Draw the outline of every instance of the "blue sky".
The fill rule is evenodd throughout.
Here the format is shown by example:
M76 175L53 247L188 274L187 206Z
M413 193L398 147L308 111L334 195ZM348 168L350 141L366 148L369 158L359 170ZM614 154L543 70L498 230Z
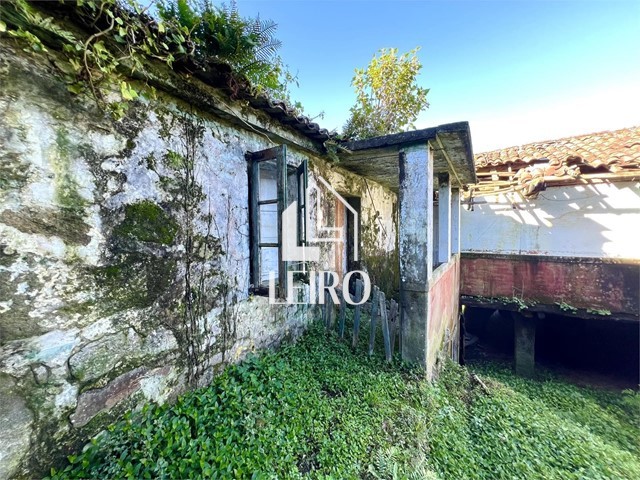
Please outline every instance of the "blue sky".
M312 116L324 111L326 116L318 122L327 129L341 128L355 99L350 83L354 68L366 66L375 52L382 47L396 47L403 52L419 46L423 69L419 82L430 89L430 108L418 117L417 128L463 120L470 121L475 152L535 141L640 124L640 2L635 0L579 1L478 1L274 0L237 0L241 15L260 15L278 22L278 36L283 42L281 56L299 76L300 88L293 88L293 97L303 103L306 113Z

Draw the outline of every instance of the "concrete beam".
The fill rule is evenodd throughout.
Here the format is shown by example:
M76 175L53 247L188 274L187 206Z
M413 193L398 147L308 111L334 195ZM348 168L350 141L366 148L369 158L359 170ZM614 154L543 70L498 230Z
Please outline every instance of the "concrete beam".
M535 372L535 347L536 325L536 317L533 316L527 317L518 312L511 312L514 322L514 332L515 338L514 346L515 368L516 374L527 377L533 376Z
M432 275L433 248L433 158L431 151L426 142L406 148L400 153L399 204L399 242L402 313L402 356L404 360L418 364L425 369L427 365L427 345L428 295L429 281Z
M452 192L450 179L447 173L438 174L439 187L438 214L439 225L438 252L438 263L447 263L451 256L451 229L452 211L451 204Z
M460 210L461 206L460 201L460 188L453 188L451 192L451 252L454 254L460 253L460 240L461 236L460 227L461 224L460 219Z

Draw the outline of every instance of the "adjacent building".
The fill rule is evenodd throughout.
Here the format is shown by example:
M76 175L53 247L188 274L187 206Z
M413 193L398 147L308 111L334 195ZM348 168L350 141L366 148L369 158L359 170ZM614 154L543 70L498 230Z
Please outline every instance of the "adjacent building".
M558 313L596 319L638 321L639 307L640 250L636 239L640 229L640 128L634 127L529 144L475 155L478 183L470 187L462 213L462 302L467 305L492 307L516 312L516 364L524 371L532 370L535 333L535 316L546 313Z

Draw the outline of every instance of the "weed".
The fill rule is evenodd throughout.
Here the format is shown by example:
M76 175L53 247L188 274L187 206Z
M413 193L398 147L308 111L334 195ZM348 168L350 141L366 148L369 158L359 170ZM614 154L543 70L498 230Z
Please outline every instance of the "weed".
M430 385L417 371L400 364L390 365L381 357L368 357L365 342L355 351L316 324L300 341L228 368L208 386L183 395L173 406L148 406L138 413L131 413L97 438L79 455L70 457L67 469L51 474L55 478L362 478L406 479L411 478L537 479L556 478L640 478L640 414L637 392L618 394L573 386L550 376L535 380L514 377L510 367L488 363L471 366L474 374L459 365L447 364L438 381Z

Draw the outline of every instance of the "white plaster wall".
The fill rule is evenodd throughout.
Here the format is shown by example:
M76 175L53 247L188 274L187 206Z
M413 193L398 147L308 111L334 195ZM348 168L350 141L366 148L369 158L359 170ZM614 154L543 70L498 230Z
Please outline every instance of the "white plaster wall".
M564 256L628 259L640 259L640 251L638 239L640 235L640 182L619 182L558 187L552 187L540 193L538 198L527 201L515 199L513 204L506 195L479 197L476 201L487 202L474 205L472 212L467 205L461 210L461 247L463 252L476 252L514 254L530 254Z
M365 179L335 166L331 168L323 168L319 162L314 162L309 173L309 185L318 186L324 198L331 198L332 194L321 184L319 177L323 178L343 197L358 197L361 203L359 240L359 267L369 273L372 283L376 284L388 295L392 295L397 288L399 265L397 241L397 227L398 223L397 206L397 195L374 181ZM343 273L347 272L346 243L341 244L342 250L335 251L340 245L333 243L326 243L323 248L322 268L329 268L333 270L336 265L336 255L340 255ZM320 218L320 225L333 225L333 217L336 212L336 204L333 198L333 207L319 212L313 207L314 202L310 200L310 213L312 225L316 223L316 215L320 214L329 218ZM346 228L340 233L340 238L350 243L354 240L345 238ZM351 212L345 211L345 225ZM340 208L344 211L344 207L338 202Z
M284 338L298 335L318 312L314 307L269 305L266 298L250 296L248 181L245 154L282 144L288 137L287 162L292 166L310 160L310 185L322 174L337 190L362 197L362 226L368 235L367 254L380 265L395 248L395 195L377 184L333 168L326 159L310 156L306 138L272 121L264 123L276 141L251 128L245 129L206 114L165 93L155 98L142 96L125 119L115 123L97 111L91 98L72 96L61 81L51 74L47 61L30 58L3 43L0 53L0 192L0 401L0 477L38 477L33 465L45 471L68 440L99 431L118 411L149 401L165 402L187 388L184 300L187 267L194 279L203 278L207 311L198 311L197 330L202 353L200 385L206 384L224 363L238 360L251 351L276 344ZM126 219L127 206L143 202L155 205L179 233L160 243L115 233ZM185 190L175 182L186 175L169 153L187 155L188 147L183 123L197 128L197 141L192 143L194 200L188 214L181 205ZM135 269L121 270L121 257L132 252L144 256ZM217 239L222 253L209 256L204 246L204 238ZM185 258L187 230L200 246L190 253L189 268ZM335 256L324 250L320 264L331 267ZM107 268L115 266L117 278L117 282L105 282ZM248 109L235 103L235 113L241 118ZM329 221L336 211L333 202L325 210ZM147 269L172 262L170 269ZM137 292L135 300L123 302L131 292ZM155 222L147 231L161 227Z

